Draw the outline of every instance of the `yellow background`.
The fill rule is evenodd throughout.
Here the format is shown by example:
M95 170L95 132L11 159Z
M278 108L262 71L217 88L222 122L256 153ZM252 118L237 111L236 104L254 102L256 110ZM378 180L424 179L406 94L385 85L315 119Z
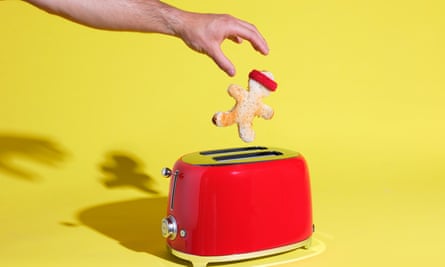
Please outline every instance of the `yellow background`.
M253 51L247 41L240 46L226 41L222 47L237 67L238 75L230 79L208 58L190 50L179 39L153 34L107 32L88 28L45 13L20 1L0 1L0 266L180 266L185 263L166 255L159 222L164 213L169 180L160 176L160 168L171 165L183 154L206 149L245 146L236 135L236 127L216 128L210 120L214 112L231 109L233 101L225 92L230 83L247 86L247 73L254 68L272 70L279 85L278 90L264 100L275 109L275 117L271 121L255 120L256 141L252 144L287 148L298 151L306 157L311 173L316 242L327 249L316 256L295 263L292 254L267 259L268 265L297 266L443 266L445 237L445 104L445 25L443 1L320 1L314 0L261 2L257 1L174 1L168 3L193 11L228 13L254 23L267 39L271 50L266 58ZM261 264L255 260L230 266Z

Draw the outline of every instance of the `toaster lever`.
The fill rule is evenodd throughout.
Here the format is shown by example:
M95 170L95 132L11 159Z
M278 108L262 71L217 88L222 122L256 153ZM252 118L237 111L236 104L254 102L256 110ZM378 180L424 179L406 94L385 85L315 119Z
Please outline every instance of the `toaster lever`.
M161 173L161 175L167 178L169 178L171 176L172 172L173 171L169 168L165 167L166 168L162 168Z
M174 200L176 188L176 185L179 174L179 170L176 170L173 176L172 186L171 190L170 207L171 210L175 209L174 208Z

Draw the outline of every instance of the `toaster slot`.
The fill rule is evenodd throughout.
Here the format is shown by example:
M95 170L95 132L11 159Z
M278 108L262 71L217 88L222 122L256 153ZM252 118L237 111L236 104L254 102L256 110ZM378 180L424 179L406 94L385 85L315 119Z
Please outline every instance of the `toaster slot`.
M264 161L285 159L298 156L298 153L290 150L278 148L259 146L250 146L248 147L228 148L226 149L210 150L200 152L196 152L184 155L181 159L184 163L201 166L211 166L244 163L251 163L259 161Z
M238 154L234 154L212 157L216 161L228 161L244 159L257 158L267 157L272 156L279 156L283 155L283 153L278 151L262 151L260 152L244 153Z
M252 147L247 147L231 148L215 150L212 150L200 152L201 155L208 155L223 154L227 153L240 152L258 150L266 150L267 148L268 147L256 146L250 146Z

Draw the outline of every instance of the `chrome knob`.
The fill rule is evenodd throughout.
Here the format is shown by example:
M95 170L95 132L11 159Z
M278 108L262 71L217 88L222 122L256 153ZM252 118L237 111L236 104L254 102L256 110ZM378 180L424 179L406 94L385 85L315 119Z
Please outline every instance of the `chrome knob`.
M177 225L176 221L174 217L170 215L171 216L165 217L167 218L162 219L161 227L162 235L164 238L170 238L168 239L173 240L176 238L177 232Z
M169 168L165 167L166 168L162 168L161 173L161 175L167 178L171 176L172 172L173 171Z

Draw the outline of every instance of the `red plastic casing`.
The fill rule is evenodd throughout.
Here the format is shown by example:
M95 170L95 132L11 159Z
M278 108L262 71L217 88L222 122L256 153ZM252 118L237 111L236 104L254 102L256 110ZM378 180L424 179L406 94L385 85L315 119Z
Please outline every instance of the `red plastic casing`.
M310 185L307 164L301 155L296 156L284 159L247 163L207 166L189 164L180 159L175 163L172 173L178 172L176 179L171 181L167 215L171 215L176 219L178 234L174 240L167 239L167 243L171 248L184 253L202 256L217 256L247 253L276 248L300 242L309 238L313 231ZM182 231L183 237L178 233Z

